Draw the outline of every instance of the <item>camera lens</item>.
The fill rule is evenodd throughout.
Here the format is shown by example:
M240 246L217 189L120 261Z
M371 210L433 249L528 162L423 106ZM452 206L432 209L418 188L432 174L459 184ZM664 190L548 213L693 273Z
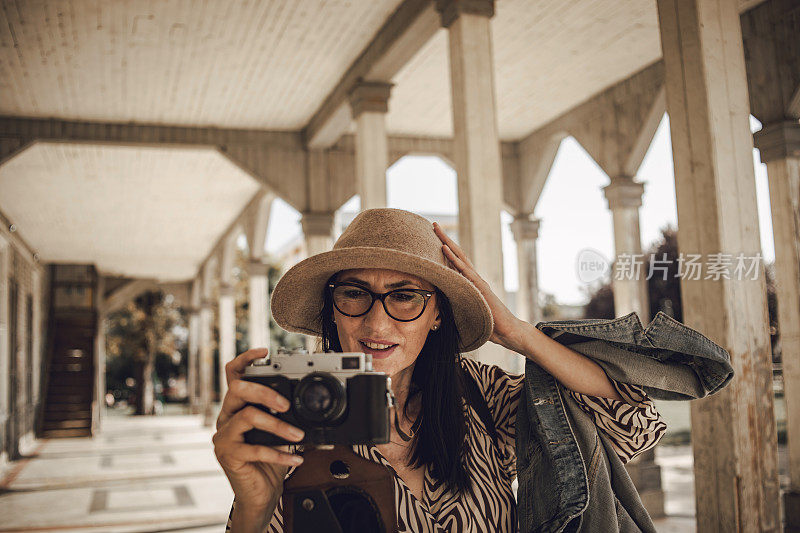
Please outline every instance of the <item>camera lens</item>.
M327 386L321 382L317 382L311 384L303 390L303 394L301 398L301 402L310 412L317 413L324 413L329 409L333 401L331 392Z
M304 422L316 425L329 425L335 422L344 413L346 406L346 391L340 380L325 372L314 372L302 378L298 383L294 392L294 405L297 416Z

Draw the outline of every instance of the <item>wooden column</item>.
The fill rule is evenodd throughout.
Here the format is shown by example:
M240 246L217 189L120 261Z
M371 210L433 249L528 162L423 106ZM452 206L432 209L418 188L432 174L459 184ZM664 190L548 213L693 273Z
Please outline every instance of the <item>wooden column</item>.
M632 177L623 175L611 178L611 183L603 188L614 225L614 251L617 268L611 274L611 283L614 295L614 316L623 316L634 310L645 327L650 321L650 301L647 291L647 261L642 252L642 239L639 227L639 209L642 205L642 196L644 192L644 183L634 182ZM661 484L661 468L655 461L655 449L650 449L624 465L645 507L652 518L664 517L664 490ZM627 261L627 265L622 266L621 261Z
M612 176L611 183L602 188L612 213L616 267L611 276L614 301L614 315L619 318L634 310L645 327L650 321L647 270L647 261L642 252L639 212L642 202L644 184L633 180L629 175ZM664 517L664 492L661 482L661 468L655 461L655 450L651 449L628 462L625 466L639 494L643 504L652 518Z
M236 238L239 233L231 233L222 243L219 260L219 278L220 282L218 307L219 353L218 361L220 381L220 398L222 399L227 391L227 381L225 377L225 365L236 357L236 330L235 307L235 295L233 271L234 258L236 251Z
M541 311L538 300L538 285L536 241L539 233L540 219L533 218L533 214L523 214L515 217L510 227L517 245L518 266L519 288L517 292L516 315L534 325L541 320Z
M218 317L219 339L219 356L220 396L222 399L227 391L227 381L225 378L225 365L236 357L236 335L235 312L235 293L234 288L231 284L223 283L219 289L219 312Z
M800 533L800 123L795 119L765 125L755 136L756 145L760 148L760 158L767 165L775 252L775 279L781 352L781 359L787 422L787 447L789 462L789 488L783 495L784 512L787 533Z
M210 265L206 263L202 274L199 324L199 356L200 408L203 418L204 426L210 427L213 423L213 351L213 301L211 297L212 289L212 273Z
M767 165L775 252L775 280L778 321L787 423L787 440L789 488L782 494L786 533L800 533L800 122L800 15L797 0L768 0L745 12L741 17L751 112L762 124L762 129L753 136L762 160Z
M41 270L36 270L32 273L33 307L32 350L34 355L33 376L33 384L34 404L38 407L42 400L41 387L41 375L43 351L43 337L47 334L42 322L42 296L44 288L43 283L43 274ZM105 372L103 372L102 381L103 391L106 387L105 380ZM105 339L104 337L102 349L105 357Z
M268 275L269 266L257 260L252 260L248 263L249 283L249 349L270 347L269 316Z
M602 189L612 212L616 268L612 275L612 284L616 317L635 311L644 325L650 322L647 288L647 262L642 253L641 237L639 221L639 208L642 204L642 197L644 190L644 184L634 181L630 176L619 176L611 179L611 183Z
M105 325L107 314L103 306L103 302L105 291L105 277L98 274L97 285L97 289L94 296L95 300L95 307L97 310L95 336L94 341L95 345L94 364L94 399L96 407L92 411L92 433L95 434L101 429L103 420L105 416L106 372L106 336ZM38 327L38 324L34 324L33 327ZM28 354L30 358L34 354Z
M9 330L10 323L9 294L9 277L11 256L13 252L9 241L4 235L0 234L0 374L0 437L0 464L4 467L13 457L6 441L6 437L11 419L10 404L10 394L11 381L10 370L11 362Z
M670 117L677 199L679 252L701 255L705 264L712 260L709 254L722 253L754 258L760 251L747 87L739 17L736 2L717 0L657 0L658 13L665 67L667 111ZM691 402L692 435L698 532L778 531L780 527L776 452L777 440L772 396L770 348L763 263L757 262L756 277L731 274L729 279L680 279L684 322L727 349L736 375L730 384L716 395Z
M495 10L493 0L466 2L451 0L438 0L436 6L442 16L442 24L448 31L454 130L454 156L458 180L459 224L459 243L482 276L501 299L505 299L501 236L502 183L501 154L497 126L492 45L490 22ZM475 354L483 361L501 366L509 370L518 371L521 366L521 356L492 343L488 343Z
M333 236L335 216L335 212L306 212L302 214L301 223L306 243L306 247L307 257L331 250L333 245ZM306 348L311 354L317 348L317 344L318 337L312 336L305 336Z
M316 212L307 212L302 214L301 223L306 242L307 255L310 256L327 251L331 250L333 245L333 234L335 213L331 212L322 213Z
M268 266L265 262L266 256L265 244L272 204L275 195L266 195L255 205L244 221L245 231L250 252L250 258L247 266L249 277L248 287L249 317L249 349L269 347L270 342L269 321Z
M302 213L301 223L306 243L306 250L308 257L332 249L336 213L339 203L334 199L341 194L336 189L336 177L331 175L329 152L324 150L309 150L307 161L307 181L308 185L307 204ZM385 179L381 181L385 185Z
M362 210L386 206L386 170L388 166L388 146L385 122L385 116L388 110L388 101L392 85L381 82L360 82L350 94L350 102L353 117L356 122L355 151L357 184Z
M190 297L190 305L187 310L189 317L189 323L187 361L187 381L188 409L190 414L199 414L199 389L198 385L199 377L199 338L200 326L201 280L197 278L191 282Z

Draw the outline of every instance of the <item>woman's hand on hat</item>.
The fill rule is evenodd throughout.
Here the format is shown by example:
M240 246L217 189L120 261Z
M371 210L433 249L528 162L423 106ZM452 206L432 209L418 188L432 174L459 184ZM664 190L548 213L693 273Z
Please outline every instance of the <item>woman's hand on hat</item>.
M524 323L513 314L493 291L488 283L479 275L471 262L458 244L450 238L435 221L433 224L435 233L443 243L442 250L451 267L473 283L482 294L490 307L494 322L493 332L489 340L514 351L518 351L515 341L522 334Z

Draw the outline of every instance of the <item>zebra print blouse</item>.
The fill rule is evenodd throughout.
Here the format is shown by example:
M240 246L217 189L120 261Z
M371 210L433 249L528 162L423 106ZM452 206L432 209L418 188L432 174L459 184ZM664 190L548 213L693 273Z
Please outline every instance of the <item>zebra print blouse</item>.
M485 397L497 431L497 446L487 433L479 416L472 408L468 408L468 438L471 444L467 459L467 467L475 489L472 494L463 494L457 497L445 489L444 484L432 477L426 466L422 500L417 499L378 449L370 445L355 445L352 449L362 457L384 465L393 473L399 532L516 532L516 516L515 493L511 484L516 479L515 421L524 375L510 374L497 366L478 362L464 357L461 363L475 380ZM624 463L657 444L666 429L666 425L652 402L639 387L609 380L626 402L582 394L565 389L593 419L599 430L608 436L616 452ZM280 500L273 516L265 531L272 533L283 533L282 500ZM231 526L232 506L226 530ZM293 472L293 466L287 476Z

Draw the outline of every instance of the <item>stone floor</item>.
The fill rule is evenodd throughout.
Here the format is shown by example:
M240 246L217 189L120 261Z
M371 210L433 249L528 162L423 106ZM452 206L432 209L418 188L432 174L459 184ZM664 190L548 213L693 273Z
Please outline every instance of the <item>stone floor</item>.
M223 531L232 496L228 483L217 463L210 442L212 429L203 427L199 416L170 416L152 417L107 416L102 431L97 437L38 441L26 452L27 458L12 464L0 477L0 531L139 532L171 531L192 532ZM670 517L655 521L659 533L694 532L694 499L691 449L685 446L657 448L657 460L663 467L662 474L667 497L666 509Z

